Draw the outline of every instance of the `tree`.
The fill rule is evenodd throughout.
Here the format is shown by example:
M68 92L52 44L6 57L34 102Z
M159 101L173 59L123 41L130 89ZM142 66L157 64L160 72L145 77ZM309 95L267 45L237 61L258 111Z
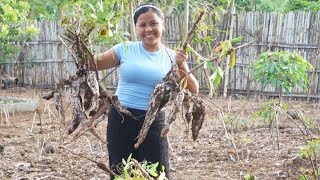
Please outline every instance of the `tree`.
M78 0L66 3L59 9L62 15L60 18L61 23L64 27L69 26L73 29L72 27L75 19L80 19L82 26L87 26L82 28L86 28L90 27L93 32L91 33L90 40L96 44L100 43L104 43L110 46L114 45L114 44L130 38L130 31L126 26L129 22L129 8L128 1L110 0L106 1L100 0Z
M288 7L286 9L287 13L289 11L296 11L300 10L307 11L319 11L320 9L320 1L318 0L289 0Z
M29 0L30 7L31 7L28 15L29 17L30 18L38 20L58 20L60 16L60 11L62 6L68 2L69 1L61 0L52 0L48 1L42 0Z
M23 1L9 0L2 0L0 3L0 62L1 64L13 61L15 56L21 49L26 41L30 40L30 38L38 32L36 28L32 25L32 21L28 17L30 6L27 2ZM22 23L26 24L24 27Z
M308 73L307 71L313 69L313 67L308 61L304 59L300 56L296 54L290 53L283 51L277 52L266 52L261 54L258 59L254 61L252 65L253 67L253 78L260 82L265 86L269 84L277 90L279 94L280 101L282 96L282 92L284 89L286 93L290 93L291 88L297 86L305 90L307 89L309 84Z
M253 11L274 12L281 12L285 13L291 11L316 11L320 10L320 1L318 0L285 0L281 1L271 0L236 0L235 2L239 11Z

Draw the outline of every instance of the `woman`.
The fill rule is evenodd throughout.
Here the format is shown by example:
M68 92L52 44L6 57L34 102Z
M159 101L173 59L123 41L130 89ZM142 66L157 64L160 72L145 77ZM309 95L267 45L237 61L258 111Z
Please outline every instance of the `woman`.
M161 42L162 33L164 29L164 16L161 10L156 6L149 4L145 4L138 7L134 12L134 22L137 34L141 41L121 43L102 53L96 57L98 70L102 70L118 66L120 75L116 94L122 106L126 107L131 113L133 117L118 113L113 106L110 110L108 117L107 136L109 160L109 164L111 168L115 173L120 174L117 167L121 162L122 159L126 159L130 154L139 161L147 160L149 162L154 163L159 162L158 171L163 166L165 167L166 177L170 176L169 175L168 143L166 138L160 137L160 133L164 124L164 113L160 112L150 129L146 138L138 149L134 149L134 145L139 132L142 126L152 93L155 87L162 79L170 69L172 64L171 60L175 60L178 66L180 75L185 76L189 71L186 61L187 56L184 50L180 49L176 52L166 47ZM187 89L194 93L198 93L199 86L198 82L191 73L187 81ZM91 70L95 70L95 64L91 62Z

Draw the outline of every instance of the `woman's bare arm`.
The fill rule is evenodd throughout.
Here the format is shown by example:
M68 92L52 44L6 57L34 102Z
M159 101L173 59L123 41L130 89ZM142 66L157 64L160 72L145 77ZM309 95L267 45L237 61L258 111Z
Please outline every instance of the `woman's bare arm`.
M187 59L187 55L183 49L179 49L176 53L176 62L177 64L179 69L179 73L181 77L183 77L187 76L187 84L186 88L191 92L197 94L199 93L199 85L198 81L192 74L188 74L190 71L186 61Z
M187 85L186 88L191 92L195 94L198 94L199 92L199 85L198 81L192 74L188 74L189 72L190 71L186 62L185 62L180 66L179 67L179 73L181 77L183 77L188 76L186 77L187 81Z
M103 70L118 66L119 64L119 60L116 54L114 49L112 48L102 53L98 54L94 56L94 61L89 61L89 70L93 71L98 70ZM98 65L95 65L95 61L96 63Z

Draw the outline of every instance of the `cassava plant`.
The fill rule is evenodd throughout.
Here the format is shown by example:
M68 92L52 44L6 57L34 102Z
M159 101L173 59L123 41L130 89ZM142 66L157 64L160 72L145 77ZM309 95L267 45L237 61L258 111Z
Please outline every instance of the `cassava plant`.
M112 12L108 11L111 5L109 1L98 1L93 4L88 1L77 1L66 5L65 10L69 12L66 13L66 17L62 19L64 30L58 37L69 52L76 68L76 72L67 79L60 79L56 86L56 88L43 96L44 99L48 100L53 99L61 119L61 124L68 124L67 132L68 136L78 130L74 136L74 140L87 132L89 132L102 142L106 143L104 139L99 135L95 129L106 116L112 104L118 111L131 115L129 111L121 106L117 97L110 92L103 89L99 83L99 75L97 71L89 71L89 61L94 62L94 52L92 49L92 42L97 38L103 36L110 37L112 28L110 26L108 19L103 19L114 17ZM63 103L63 93L66 86L75 89L70 96L70 100L73 107L73 112L71 121L65 121L65 113L66 109ZM101 163L91 160L90 161L95 162L98 167L104 170L108 173L112 174L112 173L107 166ZM78 82L80 86L75 86L73 82ZM109 12L108 16L104 13Z
M279 97L280 101L284 89L286 93L290 93L291 88L298 86L304 90L308 89L309 82L308 75L308 70L312 70L313 66L309 62L299 55L293 53L289 53L285 51L280 51L276 52L267 52L263 53L254 61L252 65L253 69L253 78L259 82L261 82L265 88L269 84L277 90Z
M277 103L276 101L270 101L262 104L260 108L261 108L260 111L254 113L253 116L255 118L262 118L263 122L262 121L263 125L266 125L271 126L271 124L273 121L276 115L274 110L273 110ZM281 108L285 110L287 109L287 104L283 102L280 105Z
M229 63L230 69L234 67L236 63L236 50L245 46L249 45L251 43L237 47L233 47L233 44L241 42L242 38L243 37L238 37L231 40L227 40L219 42L216 47L214 47L210 53L210 57L204 57L198 53L190 46L188 46L187 51L191 51L195 56L196 60L198 63L198 65L190 71L192 72L201 67L205 68L204 69L205 74L208 80L209 86L209 90L210 94L214 94L214 92L218 86L219 86L222 81L224 74L224 70L220 67L218 62L230 55L230 65ZM206 42L206 40L203 41Z
M121 26L123 21L127 18L125 15L128 10L127 6L123 6L123 2L115 0L101 1L103 0L78 0L74 2L64 2L60 9L62 15L60 22L63 27L68 28L72 28L76 19L80 21L82 26L77 28L86 33L86 40L90 40L92 44L103 43L108 45L112 45L116 43L120 42L128 37L129 33L126 29Z
M84 132L89 131L95 136L103 142L103 140L94 129L94 128L105 116L111 104L113 104L120 111L129 114L129 111L122 108L116 96L114 96L109 92L105 91L98 82L98 72L89 71L88 62L90 61L94 61L94 52L92 49L92 41L100 38L103 36L110 37L113 29L111 28L110 19L114 17L114 13L109 11L112 5L108 2L97 1L90 3L92 1L78 1L74 3L67 3L63 9L67 12L61 22L64 28L64 33L58 36L62 43L65 45L74 61L77 71L75 74L66 79L62 79L56 84L56 89L47 93L43 98L48 100L53 98L55 101L56 108L59 112L63 125L65 122L65 110L62 101L62 94L65 86L69 86L77 90L72 95L70 99L73 106L73 114L72 121L68 130L68 134L72 133L77 129L80 124L84 125L82 128L74 137L77 138L84 134ZM79 87L72 87L75 81L81 82Z
M301 158L305 159L310 163L310 167L312 168L306 168L302 167L301 166L300 171L302 174L299 179L304 180L313 179L320 179L320 170L318 164L320 163L318 158L320 154L320 139L314 139L306 143L308 144L302 147L301 147L300 151L299 155L300 153Z
M291 88L298 86L304 90L308 89L309 82L308 75L308 70L312 70L313 66L306 60L297 54L291 53L284 51L280 51L276 52L267 52L263 53L252 63L253 71L253 78L264 86L270 85L275 88L278 93L279 98L277 103L273 103L266 105L261 112L260 115L265 117L270 123L270 128L273 129L273 125L276 124L277 136L277 142L279 142L279 124L278 117L279 112L285 112L284 108L286 105L282 102L283 90L287 93L290 93ZM279 143L278 144L278 150L279 148Z
M252 65L253 69L253 79L261 83L265 88L268 84L275 88L278 93L279 99L277 106L283 109L286 105L281 102L284 89L286 93L290 93L291 88L298 86L304 90L308 89L309 82L308 75L308 70L312 70L313 66L306 60L299 55L298 54L290 53L283 51L276 52L267 52L263 53L254 61ZM269 113L265 113L266 108L263 108L265 112L260 115L266 115ZM272 116L268 116L267 118L274 117ZM272 111L273 107L268 111ZM265 107L271 107L270 105Z

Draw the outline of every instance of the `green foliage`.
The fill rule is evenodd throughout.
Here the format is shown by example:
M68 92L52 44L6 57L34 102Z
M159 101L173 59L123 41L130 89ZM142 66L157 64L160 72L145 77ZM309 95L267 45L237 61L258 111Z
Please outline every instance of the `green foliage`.
M146 179L142 171L146 172L150 176L154 178L157 178L157 180L167 180L167 178L165 177L164 166L161 171L160 174L157 172L157 168L159 164L158 162L152 164L145 161L138 164L143 169L140 169L135 163L133 158L132 160L132 156L131 153L127 159L127 160L122 159L122 163L119 171L123 173L120 175L115 177L115 180L144 180Z
M252 127L253 125L253 121L247 118L243 117L237 117L239 116L232 114L234 113L227 113L224 120L226 127L230 133L234 133L243 131L248 129ZM246 144L245 141L246 138L243 138L243 144Z
M278 102L272 101L261 104L261 108L260 111L255 112L253 115L254 118L262 118L264 126L265 125L270 125L274 120L276 115L276 111L274 110L275 106L278 106ZM280 108L286 110L288 107L286 103L282 102L281 101Z
M3 104L11 104L15 102L12 100L0 100L0 105Z
M304 59L300 56L296 54L290 53L283 51L276 52L266 52L261 54L258 59L254 61L252 65L253 69L253 78L259 82L260 82L265 86L269 84L274 87L280 92L284 89L288 94L291 88L297 86L305 90L307 89L309 84L308 73L307 71L313 69L313 67L308 61Z
M66 3L62 6L61 10L61 14L64 14L61 18L61 23L65 28L70 29L76 29L74 27L78 20L81 22L80 29L81 32L90 32L90 41L96 42L107 43L108 45L112 45L121 41L126 38L129 34L126 29L121 29L121 22L125 19L127 19L122 17L129 9L125 9L122 3L116 0L103 1L101 0L80 0L72 2Z
M244 180L256 180L257 179L256 176L248 174L244 176Z
M290 0L273 1L275 0L261 0L259 6L259 11L270 12L283 12L285 11L285 7L286 7L289 1Z
M320 152L320 139L314 139L310 141L308 141L307 145L306 145L302 147L301 147L300 151L299 155L300 153L301 158L308 159L311 157L312 157L319 154Z
M320 9L320 1L318 0L292 0L288 2L290 3L286 9L287 13L289 11L319 11Z
M21 45L26 41L30 40L31 37L38 33L38 29L33 26L32 21L28 18L28 14L30 7L28 3L24 1L8 0L2 0L0 3L0 63L9 62L13 60L15 54L21 50ZM22 26L22 22L26 24L26 26Z
M300 171L302 174L299 179L312 179L313 176L315 179L319 179L320 177L320 172L318 166L319 162L317 159L320 153L320 139L312 139L312 140L307 142L307 145L301 147L299 154L301 157L302 158L308 160L311 166L311 168L308 168L300 167Z
M66 1L64 0L52 0L48 1L42 0L29 0L28 2L32 8L30 9L29 16L30 18L38 20L58 20L60 16L60 10L64 3L66 3Z
M226 58L229 54L230 56L230 65L229 63L230 68L233 68L236 63L236 53L232 44L240 42L242 39L242 37L238 37L231 40L227 40L220 42L218 46L213 49L212 54L213 55L218 55L220 60ZM204 69L208 69L213 73L209 76L208 80L209 84L209 89L211 93L211 95L218 86L219 86L222 81L224 74L224 70L219 66L214 64L214 62L213 62L208 59L204 58L201 59L204 61Z
M274 103L272 102L268 102L266 103L261 106L261 110L255 113L254 112L254 117L261 117L263 120L264 124L268 124L269 125L273 120L275 116L275 114L273 110Z
M230 6L231 2L231 0L214 0L216 1L208 0L192 0L194 1L189 1L190 11L191 13L196 11L198 9L207 10L205 11L211 12L218 11L226 9ZM169 9L173 7L169 7L173 5L174 5L172 14L181 14L184 12L185 8L184 6L185 0L148 0L143 2L149 2L157 4L159 4L164 11L165 12Z
M280 1L272 0L236 0L235 3L238 10L243 11L252 11L273 12L278 12L285 13L291 11L316 11L320 10L320 1L318 0L284 0Z

